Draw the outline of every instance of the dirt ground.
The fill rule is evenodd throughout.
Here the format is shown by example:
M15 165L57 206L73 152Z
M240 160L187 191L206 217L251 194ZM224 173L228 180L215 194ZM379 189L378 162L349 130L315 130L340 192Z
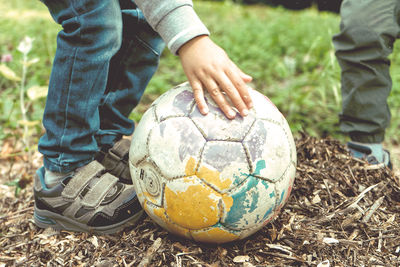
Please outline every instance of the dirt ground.
M32 184L31 179L32 173L40 163L39 155L32 156L34 164L26 165L27 159L17 157L0 159L0 196L0 267L5 266L211 266L316 266L320 267L335 266L400 266L400 182L398 168L393 172L387 169L375 169L349 157L343 146L337 141L329 139L320 140L304 135L296 140L298 156L298 165L295 184L290 198L276 220L245 240L221 245L200 244L173 236L153 223L148 217L144 217L136 226L127 228L121 233L113 235L98 235L39 229L32 223L33 205ZM4 185L4 179L10 181L19 176L23 178L19 182L21 187L25 187L16 198L14 193L15 187ZM392 150L392 155L400 157L400 149ZM394 166L400 166L397 159Z

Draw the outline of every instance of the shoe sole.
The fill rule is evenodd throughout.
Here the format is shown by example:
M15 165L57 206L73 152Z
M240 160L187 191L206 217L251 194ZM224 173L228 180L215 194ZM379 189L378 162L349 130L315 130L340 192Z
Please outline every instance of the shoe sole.
M46 210L40 210L35 205L34 214L34 221L36 225L40 228L52 228L56 230L64 230L76 232L87 232L99 234L112 234L118 232L128 226L134 225L142 216L144 214L144 210L140 211L136 214L128 219L112 225L106 226L96 227L88 226L71 219L59 214Z

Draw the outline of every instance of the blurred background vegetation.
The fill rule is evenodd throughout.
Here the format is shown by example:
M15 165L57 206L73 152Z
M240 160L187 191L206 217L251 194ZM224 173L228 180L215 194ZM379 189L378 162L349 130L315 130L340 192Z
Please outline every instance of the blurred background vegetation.
M254 78L253 87L268 96L273 101L286 117L294 133L305 131L312 135L322 137L330 136L344 140L338 129L338 115L341 103L340 88L340 70L334 55L331 39L333 34L338 32L340 19L337 13L340 1L312 0L295 1L289 0L263 0L205 1L195 0L195 9L211 31L213 40L227 51L230 56L239 67ZM38 139L43 132L41 121L52 60L56 49L56 36L61 27L53 22L45 6L38 1L14 0L0 0L0 54L2 62L0 64L0 145L9 138L20 139L28 134L31 139L29 144L34 150ZM165 50L162 56L159 70L148 86L146 93L141 103L131 115L137 122L150 103L161 94L170 88L186 80L177 57ZM394 87L389 100L393 115L392 124L388 131L387 142L396 145L400 140L397 130L400 123L400 64L396 64L400 57L400 47L396 46L392 57L392 77L394 81ZM26 35L34 39L30 53L25 56L17 48Z
M273 6L281 6L288 9L297 10L305 9L314 6L320 11L329 11L337 13L339 12L342 0L233 0L233 2L243 4L261 4ZM226 1L224 0L214 0L217 1Z

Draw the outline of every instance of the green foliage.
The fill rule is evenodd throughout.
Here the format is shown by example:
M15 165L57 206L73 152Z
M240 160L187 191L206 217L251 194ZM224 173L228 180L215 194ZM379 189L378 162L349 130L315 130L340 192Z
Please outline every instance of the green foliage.
M242 70L254 77L252 86L269 97L278 107L286 117L294 132L304 130L316 136L324 136L328 135L341 138L337 125L341 99L340 92L340 71L334 55L331 39L333 34L339 31L339 16L335 14L319 12L314 8L301 11L289 11L284 9L265 6L242 6L229 1L217 2L195 1L195 8L199 15L210 30L212 39L223 48ZM52 60L56 47L55 39L60 27L52 21L44 5L37 1L14 0L10 1L0 0L0 27L0 55L12 54L14 60L5 64L20 75L22 57L16 50L18 43L27 35L35 38L34 45L29 57L41 60L28 70L26 89L35 86L46 86L49 78ZM179 58L164 50L158 71L150 83L139 107L130 116L138 121L146 108L156 97L172 87L187 80L180 65ZM18 87L17 82L5 79L0 74L0 124L3 129L18 129L21 116L18 106ZM400 77L397 64L400 56L398 45L392 57L394 63L392 67L394 86L391 98L389 100L393 115L392 126L388 130L388 137L393 141L400 142L400 137L396 135L396 125L400 125L400 93ZM28 116L30 121L40 120L44 107L44 100L40 99L30 104ZM36 137L43 131L40 127L36 127ZM0 134L0 141L7 134ZM1 128L0 133L4 133Z
M58 26L50 20L50 16L46 8L38 1L23 1L21 0L9 1L0 1L0 29L0 56L9 56L11 61L1 62L0 79L0 141L10 136L15 136L21 140L24 136L29 138L34 137L31 144L35 142L42 130L40 126L45 101L44 97L32 99L28 96L28 90L36 88L39 86L47 86L51 66L52 58L54 55L56 46L54 38L58 30ZM30 35L34 40L28 58L24 58L24 53L18 50L18 46L25 37ZM14 79L13 76L5 75L4 70L9 70L18 78ZM21 103L20 90L23 90L24 103ZM25 65L26 79L22 80ZM21 109L22 104L26 110Z
M6 185L11 187L15 187L15 189L14 193L15 197L18 197L22 189L20 185L20 179L17 178L10 182L5 183Z

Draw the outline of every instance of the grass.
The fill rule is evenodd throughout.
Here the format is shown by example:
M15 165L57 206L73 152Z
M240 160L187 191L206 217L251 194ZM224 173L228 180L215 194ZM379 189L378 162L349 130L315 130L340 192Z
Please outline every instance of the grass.
M331 136L344 140L339 132L337 123L341 100L340 93L340 70L335 58L331 41L332 35L338 32L339 18L336 14L321 13L314 9L297 12L263 6L242 6L228 2L210 2L196 1L195 6L198 13L212 33L212 39L227 51L230 56L239 67L254 78L253 86L272 100L285 115L294 133L304 130L315 136ZM30 57L40 61L29 68L26 88L37 85L44 86L48 83L52 60L56 47L55 39L60 27L52 21L44 5L37 1L14 0L10 1L0 0L0 55L12 54L14 60L5 64L19 75L22 68L20 61L22 56L15 48L25 35L35 38ZM164 51L159 69L147 88L146 94L138 108L130 116L138 121L147 105L159 95L175 85L186 80L178 59L168 51ZM10 135L20 134L21 125L17 123L22 118L18 106L18 84L0 76L0 141ZM388 131L387 138L390 143L398 143L400 138L397 134L397 127L400 123L400 65L396 64L400 58L399 46L396 46L393 55L392 75L394 86L389 102L393 113L392 124ZM30 101L28 119L32 121L40 120L44 109L44 98ZM33 136L38 137L44 130L36 125L32 130Z

